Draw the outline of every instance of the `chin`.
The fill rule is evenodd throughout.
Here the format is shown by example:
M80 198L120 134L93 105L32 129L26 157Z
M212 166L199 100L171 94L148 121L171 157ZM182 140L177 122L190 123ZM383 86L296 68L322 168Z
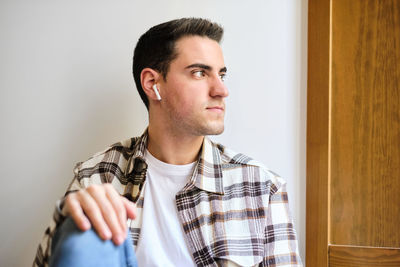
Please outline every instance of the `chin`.
M187 124L185 124L185 129L192 134L197 136L216 135L222 134L224 131L224 121L222 120L218 120L210 121L202 120L204 121L199 121Z
M217 130L213 132L215 133L209 134L212 135L219 135L223 133L224 131L224 127L221 128Z
M215 125L207 127L205 127L205 128L202 135L219 135L223 133L224 131L224 124L220 124L222 125Z

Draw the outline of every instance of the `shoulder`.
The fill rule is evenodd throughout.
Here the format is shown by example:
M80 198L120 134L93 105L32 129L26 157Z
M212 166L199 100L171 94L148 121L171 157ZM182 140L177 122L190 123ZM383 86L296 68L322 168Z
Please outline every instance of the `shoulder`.
M235 176L239 176L242 180L255 180L258 182L271 186L271 191L276 191L287 183L280 175L268 168L265 164L246 155L242 153L237 152L221 144L213 143L218 150L221 158L221 163L223 171L225 176L231 177L231 175L226 175L230 173ZM240 176L239 174L238 170L240 171Z
M132 154L135 146L138 140L138 137L134 137L129 139L119 142L113 144L109 146L101 151L96 153L85 161L77 163L74 169L74 172L78 179L80 179L102 173L109 172L113 173L114 175L123 173L124 169L129 158Z

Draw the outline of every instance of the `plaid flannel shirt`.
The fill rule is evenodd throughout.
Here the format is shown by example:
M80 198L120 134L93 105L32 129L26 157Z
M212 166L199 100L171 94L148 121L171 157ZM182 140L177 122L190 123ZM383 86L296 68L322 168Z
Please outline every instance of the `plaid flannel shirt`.
M290 214L284 180L261 164L242 154L236 153L205 137L197 164L187 185L176 194L176 202L178 215L183 227L189 249L192 253L195 263L199 266L302 266L298 250L297 238ZM135 202L137 206L137 218L127 221L135 248L139 238L142 221L141 216L145 197L143 187L145 186L147 165L144 160L144 153L147 143L147 130L142 136L130 139L113 145L82 163L78 163L74 170L75 177L69 187L66 194L87 187L92 184L111 183L120 194ZM57 228L65 218L61 211L59 201L50 224L38 249L33 266L47 266L51 251L51 240Z

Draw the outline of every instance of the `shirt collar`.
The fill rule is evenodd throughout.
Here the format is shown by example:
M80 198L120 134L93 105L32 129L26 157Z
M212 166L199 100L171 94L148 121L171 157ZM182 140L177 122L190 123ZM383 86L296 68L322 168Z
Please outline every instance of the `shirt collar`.
M135 174L140 173L147 170L147 165L145 162L144 158L145 152L147 145L148 134L148 130L146 129L143 134L139 137L133 138L132 142L133 146L131 154L128 159L127 165L124 174L125 172L125 178L126 176L129 180L129 177L135 177ZM143 181L139 181L140 184ZM143 176L139 179L144 178Z
M222 194L224 193L223 186L223 177L221 157L221 152L217 144L214 143L206 136L203 141L201 152L199 153L199 157L191 179L193 185L202 190L215 193ZM142 136L136 138L134 146L125 171L126 176L128 177L135 173L140 173L145 169L147 169L147 165L144 159L145 151L147 146L148 134L148 130L146 129Z
M194 185L198 188L205 191L222 194L224 193L223 188L223 176L221 158L220 151L218 148L217 144L213 143L208 137L205 137L203 143L201 151L199 156L198 163L195 169L192 177L192 181L194 181Z

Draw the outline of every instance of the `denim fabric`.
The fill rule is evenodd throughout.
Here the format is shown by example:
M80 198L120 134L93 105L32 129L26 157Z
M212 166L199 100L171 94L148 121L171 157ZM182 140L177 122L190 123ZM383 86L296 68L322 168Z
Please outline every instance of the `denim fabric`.
M50 267L68 267L72 266L77 267L89 267L93 266L100 267L137 267L137 263L131 239L128 236L124 243L118 246L114 245L111 240L103 241L92 228L84 232L79 230L71 218L67 218L59 228L56 233L52 241L52 255L50 259Z

